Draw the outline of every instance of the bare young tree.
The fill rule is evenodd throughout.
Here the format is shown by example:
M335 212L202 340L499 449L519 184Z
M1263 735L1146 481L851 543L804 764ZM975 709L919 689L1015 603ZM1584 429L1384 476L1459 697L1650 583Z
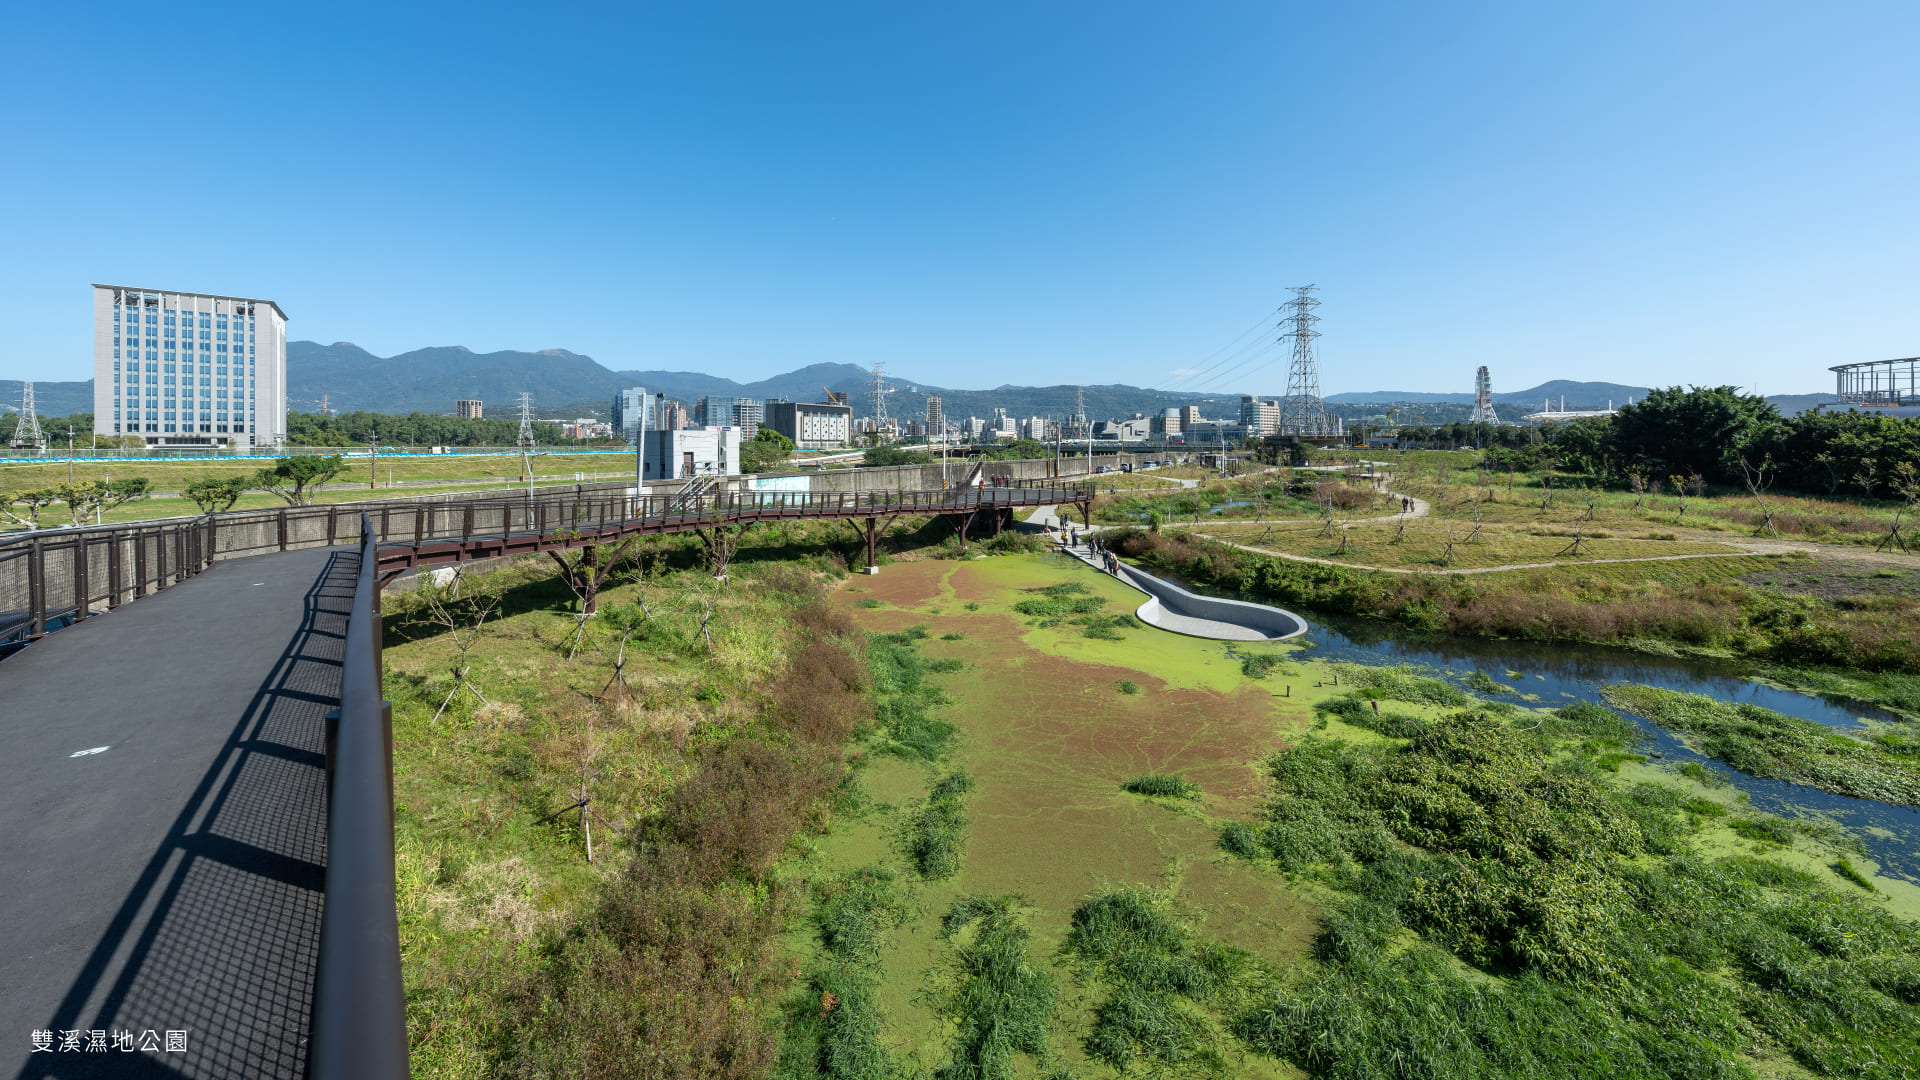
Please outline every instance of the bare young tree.
M1687 477L1679 474L1672 474L1667 478L1678 500L1678 515L1683 517L1686 509L1687 485Z
M436 723L463 687L484 705L490 703L471 679L472 667L469 657L472 650L483 640L487 622L504 597L497 591L466 583L463 575L457 569L445 585L432 581L420 586L428 622L445 629L456 653L456 659L451 670L455 682L430 723Z
M576 625L567 657L571 662L586 637L589 621L597 612L598 595L604 581L639 538L630 537L615 547L610 555L602 556L600 545L591 543L583 546L575 558L555 549L547 552L559 568L561 578L579 602L579 611L575 613Z
M1902 462L1894 469L1894 475L1889 484L1891 491L1902 499L1902 505L1898 507L1888 535L1876 545L1876 552L1898 547L1904 553L1913 554L1902 531L1905 517L1914 512L1920 501L1920 472L1912 462Z
M1832 453L1822 452L1814 456L1813 461L1823 467L1829 475L1829 498L1836 497L1838 489L1842 481L1839 463Z
M1632 509L1638 512L1641 508L1648 490L1647 475L1640 469L1628 469L1625 474L1630 490L1636 495L1636 500Z
M1750 463L1744 455L1737 458L1745 486L1763 514L1762 528L1770 535L1778 536L1774 521L1774 510L1764 497L1767 490L1773 483L1776 471L1772 457L1769 453L1757 464Z
M1880 479L1878 471L1878 463L1872 458L1862 459L1860 471L1853 477L1853 482L1860 487L1867 498L1872 499L1874 490L1880 485Z

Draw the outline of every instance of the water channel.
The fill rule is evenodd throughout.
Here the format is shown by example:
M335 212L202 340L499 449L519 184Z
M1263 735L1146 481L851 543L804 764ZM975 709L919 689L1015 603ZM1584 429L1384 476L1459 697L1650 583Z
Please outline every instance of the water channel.
M1732 665L1697 659L1663 657L1596 645L1552 644L1415 634L1365 620L1312 615L1298 658L1377 665L1408 664L1442 670L1460 679L1478 670L1539 699L1538 706L1556 707L1578 701L1606 704L1599 691L1604 684L1628 682L1702 695L1733 703L1748 703L1845 731L1860 732L1859 718L1907 725L1902 718L1879 708L1846 699L1808 695L1764 685L1742 677ZM1633 715L1647 737L1639 752L1673 763L1697 762L1746 795L1755 809L1791 818L1826 820L1842 826L1862 842L1882 874L1920 884L1920 809L1840 795L1803 785L1749 776L1693 751L1666 729ZM1198 593L1259 603L1261 598L1195 584L1156 568L1151 572Z

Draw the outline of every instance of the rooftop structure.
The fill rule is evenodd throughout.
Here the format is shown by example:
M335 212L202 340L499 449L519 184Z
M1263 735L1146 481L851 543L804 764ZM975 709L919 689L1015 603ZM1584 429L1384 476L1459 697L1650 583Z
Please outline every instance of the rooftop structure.
M1920 357L1904 358L1839 365L1830 368L1836 375L1836 392L1841 404L1864 408L1898 408L1920 406Z

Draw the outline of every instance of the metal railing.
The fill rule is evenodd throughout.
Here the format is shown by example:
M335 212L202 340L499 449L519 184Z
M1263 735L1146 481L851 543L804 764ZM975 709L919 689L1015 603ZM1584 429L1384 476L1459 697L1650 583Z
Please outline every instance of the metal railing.
M317 1080L401 1080L409 1075L408 1043L397 917L394 854L391 704L382 698L383 669L376 539L369 514L362 513L354 594L346 627L339 709L329 717L326 753L328 777L328 840L324 900L310 1032L308 1076Z
M1041 478L986 486L925 491L795 492L700 490L635 496L630 483L587 484L504 495L498 491L453 493L371 502L244 511L134 523L45 530L0 536L0 640L39 638L56 624L83 619L187 579L218 560L306 548L360 543L362 521L370 521L384 544L406 546L533 533L604 531L675 531L718 523L788 517L841 517L947 513L1078 500L1091 496L1089 483Z

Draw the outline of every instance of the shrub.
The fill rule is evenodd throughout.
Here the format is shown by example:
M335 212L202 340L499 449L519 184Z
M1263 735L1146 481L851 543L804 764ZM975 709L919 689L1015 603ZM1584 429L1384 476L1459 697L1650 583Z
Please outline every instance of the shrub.
M1140 688L1137 683L1131 680L1122 679L1116 682L1116 688L1119 693L1126 695L1135 695L1140 692Z
M1187 799L1197 799L1201 793L1198 784L1176 776L1161 774L1144 774L1125 781L1122 785L1123 789L1132 793L1150 796Z

